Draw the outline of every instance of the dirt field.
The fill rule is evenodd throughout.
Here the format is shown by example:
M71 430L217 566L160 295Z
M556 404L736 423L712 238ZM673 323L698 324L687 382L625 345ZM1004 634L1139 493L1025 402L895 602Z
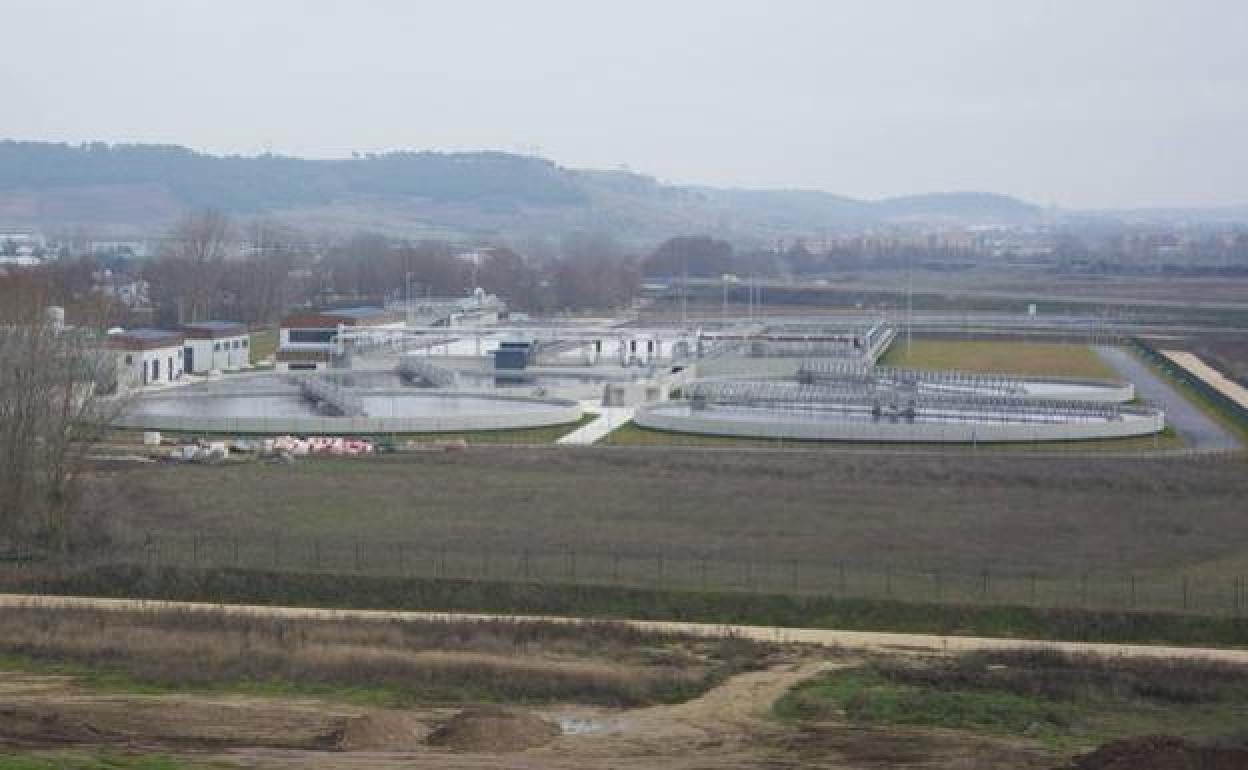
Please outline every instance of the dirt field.
M680 702L627 708L562 701L535 705L513 695L502 705L411 701L400 709L368 703L352 688L328 689L314 695L283 690L284 676L300 676L300 667L282 668L263 695L230 691L246 683L218 682L218 691L151 689L145 674L117 675L129 664L108 658L68 674L50 672L68 643L121 651L133 644L150 652L153 628L208 638L242 621L223 622L221 610L205 606L193 614L147 606L142 616L130 610L59 610L48 616L43 639L30 639L27 651L43 667L32 671L30 659L0 658L0 768L42 766L3 764L18 751L29 760L96 753L108 760L92 767L176 770L177 760L151 765L115 757L154 752L204 765L268 768L584 768L929 768L1056 768L1096 747L1108 727L1089 734L1072 725L1069 738L1054 742L1019 722L979 722L992 711L940 710L907 724L882 723L854 709L809 711L792 716L773 710L796 687L805 692L829 678L860 671L865 664L910 673L907 686L927 685L926 670L960 671L960 663L931 639L893 637L873 653L774 645L763 667L730 676L708 690ZM315 635L352 636L373 626L420 640L460 635L472 647L481 634L469 625L437 623L432 631L408 627L429 621L396 621L381 613L335 613L256 607L247 623L271 622L285 628L290 653L319 646ZM1166 683L1186 679L1186 667L1208 672L1212 664L1110 657L1105 664L1079 663L1129 673L1136 692L1147 693L1154 678L1176 715L1192 713L1170 726L1180 736L1216 723L1201 705L1190 706ZM1018 683L998 666L979 667L981 680L959 673L963 698L992 698L991 688L1032 687L1029 677ZM679 634L679 623L669 632L647 627L623 634L634 653L701 644ZM546 629L545 640L512 653L546 666L561 646L585 649L575 638L576 625L564 624L569 633ZM105 631L96 642L66 639L57 623L93 622ZM224 645L215 655L248 659L251 649ZM1063 678L1036 680L1056 683L1034 697L1060 698ZM32 610L0 609L3 619L29 620ZM665 665L700 665L696 659L667 656ZM957 728L933 726L924 720L955 720ZM486 640L498 637L497 626L480 626ZM1206 672L1201 687L1217 686L1226 676L1211 679ZM1235 682L1248 676L1239 669L1224 668ZM999 652L1001 662L1028 653ZM591 638L603 634L599 626L588 626Z
M1116 373L1102 361L1089 346L1067 344L1018 341L948 340L919 339L913 342L908 354L903 340L895 341L881 361L883 365L985 372L1000 372L1025 375L1050 376L1068 376L1113 379Z

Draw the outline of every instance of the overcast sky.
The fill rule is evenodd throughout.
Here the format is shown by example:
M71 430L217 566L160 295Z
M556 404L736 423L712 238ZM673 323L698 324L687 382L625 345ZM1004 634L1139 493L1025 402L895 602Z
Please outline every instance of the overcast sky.
M1226 0L426 0L0 0L0 137L78 142L91 139L177 143L215 152L273 152L321 157L390 149L536 149L561 164L580 167L627 167L671 181L754 187L814 188L868 198L928 191L987 190L1014 194L1039 203L1078 207L1248 204L1248 1Z

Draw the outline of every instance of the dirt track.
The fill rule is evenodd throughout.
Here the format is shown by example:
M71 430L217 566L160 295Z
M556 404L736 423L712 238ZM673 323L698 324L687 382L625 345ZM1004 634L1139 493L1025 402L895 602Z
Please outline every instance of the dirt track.
M76 745L146 749L270 770L301 768L363 770L410 768L569 770L590 767L670 770L772 768L943 768L957 770L985 767L1051 768L1055 759L1049 751L1025 742L981 738L943 731L867 729L839 722L819 724L795 734L792 727L768 717L771 706L787 689L835 664L823 662L798 662L736 676L700 697L681 704L622 711L573 707L546 709L538 715L574 728L545 746L522 751L444 750L425 745L429 733L455 713L450 709L419 708L402 711L360 708L302 698L178 695L102 695L80 690L71 677L0 673L0 742L31 750Z
M1217 390L1224 395L1244 408L1248 408L1248 389L1230 379L1217 370L1207 364L1197 355L1189 352L1177 350L1162 350L1161 353L1176 364L1185 369Z
M708 637L732 636L767 642L805 644L839 649L896 652L966 652L997 649L1039 648L1054 649L1070 653L1087 653L1127 657L1178 658L1248 664L1248 649L1207 648L1130 644L1117 644L855 631L679 622L611 619L640 630ZM254 605L229 605L170 601L0 594L0 607L43 607L84 608L126 611L179 610L209 610L261 616L331 620L466 621L500 621L569 623L600 622L605 619L575 618L552 616L373 610L344 610Z

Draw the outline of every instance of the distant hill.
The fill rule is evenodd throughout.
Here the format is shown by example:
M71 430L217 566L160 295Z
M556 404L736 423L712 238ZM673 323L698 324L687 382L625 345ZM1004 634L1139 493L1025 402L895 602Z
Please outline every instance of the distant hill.
M566 169L544 159L498 152L447 153L396 152L333 160L311 160L281 156L214 156L175 146L89 143L78 145L0 140L0 227L87 228L100 232L146 234L168 226L187 209L212 206L242 217L263 215L322 230L376 229L400 235L551 235L578 229L605 230L627 241L650 242L675 234L704 231L729 239L754 240L889 223L995 224L1039 221L1042 209L1008 196L977 192L935 193L867 202L815 190L749 190L663 184L650 177L629 172Z

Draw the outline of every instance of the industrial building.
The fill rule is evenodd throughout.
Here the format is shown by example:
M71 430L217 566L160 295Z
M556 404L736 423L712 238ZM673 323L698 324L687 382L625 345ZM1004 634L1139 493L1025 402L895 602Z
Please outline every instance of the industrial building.
M117 362L118 384L125 388L172 384L182 379L184 374L184 335L180 332L146 328L110 333L106 339L106 347L116 352Z
M185 340L183 351L183 370L188 373L197 374L238 370L248 365L250 360L250 336L247 326L237 322L213 320L183 324L182 329Z
M394 308L360 307L293 314L281 323L277 371L193 386L183 395L165 394L139 405L133 425L173 429L350 433L385 431L484 430L559 424L580 418L581 409L609 409L642 427L669 432L796 440L886 442L1023 442L1115 438L1154 434L1165 428L1165 414L1150 405L1137 403L1131 382L1070 378L1042 378L878 366L877 361L897 337L893 324L877 319L784 319L724 321L703 327L640 324L620 319L563 319L498 327L409 324ZM150 379L163 374L159 369L138 369ZM227 334L215 325L201 334Z

